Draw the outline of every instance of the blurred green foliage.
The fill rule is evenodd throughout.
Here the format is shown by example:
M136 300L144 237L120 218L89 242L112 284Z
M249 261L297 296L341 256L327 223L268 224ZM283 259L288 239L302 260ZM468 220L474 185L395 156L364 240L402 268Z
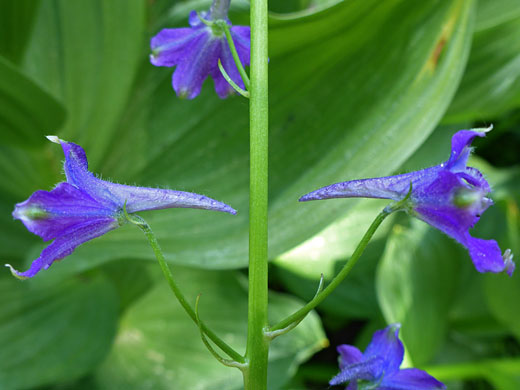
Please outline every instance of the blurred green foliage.
M352 252L362 233L386 202L346 200L297 204L300 195L332 182L420 169L447 159L452 132L475 125L495 123L495 130L476 145L482 156L474 159L494 188L495 205L482 218L474 235L497 239L502 248L520 252L520 157L520 2L513 0L385 0L271 0L270 39L270 240L272 296L271 321L293 311L315 292L321 273L329 280ZM55 0L23 1L1 0L0 15L0 257L22 269L35 258L44 245L10 216L14 204L38 189L49 189L61 179L61 151L42 136L51 132L85 147L91 170L116 181L199 192L228 203L240 211L236 217L195 210L174 210L144 213L189 298L201 293L201 317L235 348L243 351L246 321L246 294L243 269L247 264L248 182L248 105L239 96L222 101L216 97L209 79L195 101L178 100L171 87L171 69L155 68L148 63L148 39L163 27L186 26L188 10L208 8L209 1L135 0ZM138 229L128 225L77 249L74 254L29 282L14 281L7 270L0 274L0 389L203 389L240 388L240 380L233 371L219 366L205 351L193 325L170 296L157 272L152 253ZM343 342L365 347L373 330L387 322L401 321L408 363L426 369L455 389L518 389L520 378L520 276L478 275L464 249L424 224L398 215L385 222L359 264L341 287L318 309L322 320L314 314L293 332L273 344L270 365L270 389L320 389L337 372L335 346ZM248 24L248 1L233 0L231 18L235 24ZM333 345L304 362L328 343Z

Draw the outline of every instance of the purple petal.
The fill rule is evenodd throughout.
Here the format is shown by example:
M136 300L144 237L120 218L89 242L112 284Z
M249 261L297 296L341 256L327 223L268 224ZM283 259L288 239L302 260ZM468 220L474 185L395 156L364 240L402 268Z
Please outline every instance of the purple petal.
M472 260L477 270L482 273L487 272L498 273L506 270L510 277L515 269L514 263L510 259L509 264L503 256L497 242L494 240L487 240L471 237L468 232L466 235L466 243L464 244L468 249Z
M454 192L447 189L453 184L449 184L450 176L456 176L450 172L446 171L441 174L446 181L440 180L434 185L429 187L431 199L437 199L437 204L432 202L426 203L420 203L414 210L418 218L437 228L457 241L468 249L471 258L476 268L480 272L502 272L505 270L510 274L514 269L514 264L511 259L508 263L502 256L501 251L496 241L492 240L485 240L472 237L469 233L469 229L473 227L479 219L481 214L492 202L487 202L483 201L467 207L458 207L443 198ZM444 193L442 189L444 185L446 188Z
M182 59L190 50L197 38L201 35L205 33L203 29L181 28L174 29L164 29L151 39L151 45L152 53L150 57L151 63L156 66L165 66L170 67L178 64Z
M481 189L485 194L491 192L491 188L489 184L482 173L477 169L473 167L466 167L463 171L457 172L457 176L463 179L468 183L477 188Z
M467 226L474 224L473 216L462 210L455 207L440 207L437 209L422 207L416 209L419 218L442 231L457 241L468 249L471 258L478 272L492 272L497 273L506 270L511 274L514 269L514 264L511 260L508 264L502 256L500 248L495 240L486 240L472 237L467 230Z
M385 375L378 389L383 390L438 390L446 389L446 386L425 372L421 370L413 368L404 369L389 375Z
M73 227L84 222L86 218L99 217L113 217L114 211L106 208L86 193L67 183L59 183L56 188L49 192L41 190L34 193L25 201L16 205L13 213L13 217L22 221L29 231L42 237L44 241L50 240L66 233Z
M95 218L88 220L82 224L77 225L74 229L69 230L66 234L60 236L53 242L43 250L39 257L33 261L29 269L24 272L19 272L10 267L14 275L22 279L33 277L42 269L47 269L54 261L59 260L71 254L76 247L94 238L98 237L119 226L117 222L112 218Z
M457 171L464 170L469 156L471 153L471 144L475 137L484 137L486 132L492 129L492 125L490 128L486 129L462 130L454 134L452 138L452 148L449 160L446 163L445 167L455 172Z
M130 186L114 183L104 182L105 187L112 195L118 199L121 206L126 203L127 212L132 213L147 210L154 210L170 208L189 208L213 210L226 212L232 214L236 214L236 210L225 204L205 196L194 193L164 189Z
M200 92L204 81L211 71L218 63L218 59L220 55L220 43L223 38L215 38L209 29L205 28L202 33L192 40L192 44L189 50L185 52L186 55L181 59L173 75L172 81L173 87L179 97L183 97L189 99L195 98Z
M192 10L189 15L189 23L192 28L195 28L203 26L203 24L197 12L197 11ZM208 16L208 12L201 12L200 15L203 19L207 20Z
M349 365L360 362L362 360L363 356L362 352L357 348L353 346L349 345L341 345L337 347L337 350L340 355L340 369L342 369Z
M404 348L402 343L398 337L400 326L399 324L392 324L384 329L375 332L371 342L368 346L363 355L364 359L368 359L376 357L381 358L383 362L379 374L384 373L386 374L398 371L404 356Z
M376 379L375 374L381 372L381 368L384 363L382 359L378 357L373 357L364 361L346 366L341 372L329 381L329 385L336 385L344 383L348 381L361 379L370 381Z
M246 66L250 65L250 26L232 26L230 30L236 49L242 64Z
M353 381L352 380L346 388L346 390L358 390L358 387L357 380Z

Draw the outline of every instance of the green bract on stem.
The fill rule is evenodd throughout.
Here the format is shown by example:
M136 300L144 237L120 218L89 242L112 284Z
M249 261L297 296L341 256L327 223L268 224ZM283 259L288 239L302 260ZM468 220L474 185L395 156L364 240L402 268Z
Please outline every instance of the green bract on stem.
M237 352L220 338L203 323L198 320L197 314L193 309L184 296L177 285L169 268L155 235L150 227L144 219L134 214L128 214L126 210L126 203L123 209L127 221L139 227L144 233L150 244L163 273L168 283L170 288L181 305L186 312L195 323L208 337L212 341L224 352L235 361L239 363L245 363L244 357Z

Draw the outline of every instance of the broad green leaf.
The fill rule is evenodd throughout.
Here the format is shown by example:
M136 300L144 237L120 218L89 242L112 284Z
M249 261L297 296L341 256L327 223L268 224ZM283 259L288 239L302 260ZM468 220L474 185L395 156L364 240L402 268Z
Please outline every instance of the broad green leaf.
M520 16L520 3L516 0L478 0L477 16L475 28L478 31L490 28L506 22L512 19L514 19Z
M520 360L516 359L498 359L493 359L477 361L473 361L462 363L458 363L447 365L429 367L428 372L436 378L448 384L447 381L460 380L464 380L483 378L487 379L494 389L507 390L516 390L520 384ZM453 389L449 384L448 389Z
M520 9L519 2L485 1L485 7L479 9L479 15L492 9L499 10L502 4L505 10L511 8L510 12L504 12L505 18L499 23L486 24L484 28L476 31L467 68L458 91L446 115L444 122L455 123L465 121L473 121L488 118L495 118L509 110L520 105L520 39Z
M497 361L486 365L486 376L488 380L496 389L505 390L517 390L520 386L520 362L518 359L504 360L502 361Z
M99 388L113 390L135 388L172 389L172 383L178 389L241 389L242 377L238 370L222 366L204 347L197 327L178 304L164 281L160 280L158 285L128 310L122 318L119 333L111 353L95 376ZM245 351L247 327L247 293L240 276L230 273L175 269L175 275L189 302L201 293L199 312L206 324L239 352ZM327 344L318 318L313 312L298 327L288 334L275 340L271 346L270 357L269 389L276 389L288 381L298 365ZM274 292L270 297L270 321L276 321L299 308L302 303Z
M63 102L68 112L65 128L57 134L64 139L76 142L88 149L90 162L95 164L110 152L110 142L120 142L120 139L113 138L115 127L126 104L139 65L145 57L145 1L141 0L130 1L122 0L81 0L75 1L59 0L42 2L37 18L34 31L25 60L25 68L32 77L37 80Z
M275 257L316 234L344 213L350 206L345 202L318 202L302 205L296 201L303 194L320 186L351 178L389 174L400 166L427 137L444 111L460 77L469 47L473 13L471 2L462 1L426 3L410 2L344 2L329 10L296 20L272 22L270 68L271 101L270 158L270 256ZM206 267L225 268L245 266L247 259L248 161L247 102L238 97L219 102L208 83L200 97L192 101L179 101L169 85L172 70L148 67L130 107L125 113L125 125L116 130L117 141L102 170L95 166L95 171L140 185L165 186L202 193L224 201L240 211L236 217L196 211L180 210L151 213L146 217L156 232L169 261ZM108 259L119 256L152 257L138 231L119 230L85 248L83 255L95 253Z
M491 275L485 281L485 295L489 309L497 319L510 330L517 340L520 340L520 314L517 309L520 296L520 275L516 271L510 279L506 274L498 275Z
M40 0L0 0L0 55L8 59L14 63L18 63L21 59L25 51L26 45L31 33L35 16L40 4Z
M60 127L65 115L64 110L60 103L22 73L11 63L1 56L0 59L0 144L33 145L39 145L44 135L51 129Z
M0 279L0 294L3 298L0 310L0 386L4 390L16 390L29 389L58 381L73 380L87 373L100 363L107 353L116 330L117 300L112 285L103 278L69 279L53 286L41 285L32 281L22 282L4 274Z
M401 338L406 346L414 365L422 365L431 359L443 341L447 327L447 316L457 287L459 264L457 260L458 248L447 238L421 221L413 220L410 229L397 224L388 240L386 249L378 268L376 285L379 303L387 323L401 322Z

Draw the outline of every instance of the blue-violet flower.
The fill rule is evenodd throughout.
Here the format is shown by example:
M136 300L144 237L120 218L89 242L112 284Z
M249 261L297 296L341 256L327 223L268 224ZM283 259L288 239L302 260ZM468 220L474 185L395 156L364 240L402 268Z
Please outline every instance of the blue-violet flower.
M472 237L468 231L477 223L482 213L494 202L486 196L492 190L479 170L465 165L472 150L471 143L475 137L483 137L491 128L485 129L459 130L452 138L452 148L449 160L439 165L413 172L394 176L342 182L321 188L302 197L300 201L317 200L331 198L340 198L359 197L392 199L398 201L404 199L412 186L412 191L407 203L406 211L442 231L466 247L478 272L501 272L505 270L511 277L515 267L509 248L503 256L496 240L486 240Z
M334 385L349 383L346 390L409 390L414 389L429 390L446 389L445 385L423 371L415 368L400 369L404 354L404 347L398 336L400 324L393 324L374 333L372 340L363 354L357 347L349 345L340 345L337 349L340 355L339 364L341 372L328 383Z
M209 11L198 14L194 11L190 12L189 20L190 28L184 28L164 29L151 39L151 45L152 53L149 59L153 65L171 67L176 66L172 80L173 88L179 97L193 99L200 93L202 85L209 74L213 78L216 92L220 98L225 98L234 93L234 89L223 77L218 66L218 60L220 59L225 71L236 84L244 90L245 87L230 50L223 28L219 23L231 24L227 16L229 5L229 0L215 0ZM250 65L250 26L230 26L230 32L242 65Z
M42 269L46 269L55 261L70 255L77 246L117 228L126 222L124 207L128 213L134 213L139 211L172 208L192 208L213 210L236 214L234 209L225 204L199 194L163 189L138 187L112 183L101 179L88 171L88 164L84 150L78 145L64 141L54 136L48 136L50 141L61 144L65 155L64 167L66 182L59 183L52 191L38 190L25 201L16 205L13 214L14 218L21 220L29 231L42 237L44 241L55 240L43 250L40 255L25 272L18 272L8 265L15 276L22 279L33 277Z

